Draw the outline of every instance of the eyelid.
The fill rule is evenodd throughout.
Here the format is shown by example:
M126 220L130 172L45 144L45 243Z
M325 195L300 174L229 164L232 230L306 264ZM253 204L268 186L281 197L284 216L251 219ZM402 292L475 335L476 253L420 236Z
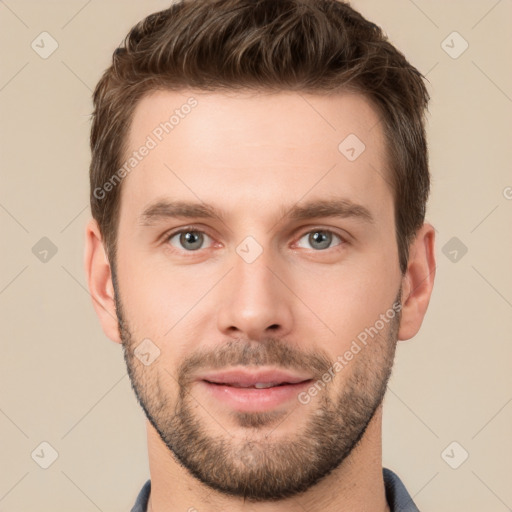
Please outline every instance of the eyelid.
M175 228L170 230L166 232L162 235L162 243L170 247L174 250L180 251L180 249L169 244L170 239L179 234L186 232L195 232L200 233L207 236L214 244L216 239L203 228L196 226L190 225L188 226L183 226L179 228ZM181 252L193 253L197 253L204 249L200 249L193 251L186 251L185 249L181 249Z
M349 243L350 236L347 234L343 234L332 228L323 227L318 225L316 226L309 226L306 228L302 227L298 236L294 236L295 240L291 245L295 247L299 240L308 234L317 231L328 232L338 237L342 242L328 249L332 249ZM217 243L214 236L213 236L203 227L188 225L169 230L162 235L162 243L169 245L169 240L176 235L181 233L190 231L204 234L212 240L213 244ZM182 252L192 253L193 254L205 249L199 249L195 251L187 251L182 248ZM171 246L174 250L179 250L178 248Z
M296 241L292 244L295 248L298 243L304 236L314 232L318 232L319 231L332 234L340 239L340 243L337 244L322 251L311 249L316 252L324 252L330 249L333 250L349 243L349 236L342 234L336 230L332 228L328 228L319 226L315 226L311 227L308 227L305 231L301 231L299 236L296 237Z

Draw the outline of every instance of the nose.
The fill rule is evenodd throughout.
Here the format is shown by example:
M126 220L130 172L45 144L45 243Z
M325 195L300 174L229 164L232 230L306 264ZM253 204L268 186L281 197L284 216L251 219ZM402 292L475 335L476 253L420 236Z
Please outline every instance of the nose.
M248 263L236 253L233 258L233 268L222 282L218 294L219 299L218 320L218 327L221 333L227 336L247 338L251 340L257 340L266 336L277 336L281 337L286 335L293 329L293 295L286 285L286 275L281 265L270 257L269 251L264 251L255 261Z

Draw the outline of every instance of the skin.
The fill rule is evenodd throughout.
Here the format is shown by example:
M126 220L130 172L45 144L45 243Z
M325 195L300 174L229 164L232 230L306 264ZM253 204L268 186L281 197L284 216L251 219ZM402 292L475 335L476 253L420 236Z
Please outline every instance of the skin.
M129 137L130 152L140 147L155 127L193 96L199 103L123 180L118 235L118 253L114 283L97 223L92 219L86 229L85 267L94 306L106 336L122 345L132 384L147 415L148 450L152 485L149 510L161 512L186 510L271 512L389 510L384 493L381 447L382 397L391 368L397 340L408 340L418 332L429 304L435 275L434 228L425 222L411 244L407 272L400 272L385 140L376 110L362 95L347 93L325 96L287 92L272 94L181 92L158 91L142 99L135 111ZM392 307L401 292L401 311L307 404L295 402L266 413L239 414L198 392L197 372L221 368L219 356L223 353L226 369L237 365L255 370L259 357L266 357L270 368L304 368L320 378L357 337ZM162 199L207 203L222 213L222 219L163 217L144 223L139 216L151 204ZM373 218L326 216L294 220L284 216L295 205L342 198L365 208ZM352 132L367 146L357 160L349 161L337 147ZM133 352L143 339L149 339L161 352L151 365L143 365ZM263 251L252 263L245 261L235 249L249 236L253 237ZM207 234L195 252L172 232L184 227ZM309 235L318 231L335 233L322 248ZM214 451L221 439L228 444L224 453ZM236 488L237 482L247 483L247 494ZM316 470L311 462L317 455L320 463Z

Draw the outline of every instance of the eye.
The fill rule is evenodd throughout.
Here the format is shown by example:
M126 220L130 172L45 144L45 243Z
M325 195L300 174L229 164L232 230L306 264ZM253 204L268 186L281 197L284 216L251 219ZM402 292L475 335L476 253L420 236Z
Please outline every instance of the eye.
M212 241L210 237L204 233L200 231L191 229L186 229L174 233L169 235L166 240L171 245L179 249L184 249L187 251L195 251L201 249L206 240Z
M339 240L339 243L333 245L340 245L345 241L338 235L337 235L331 231L318 229L319 230L314 230L307 233L301 237L298 243L299 247L302 240L306 240L310 247L316 250L322 250L330 248L332 243L335 239Z

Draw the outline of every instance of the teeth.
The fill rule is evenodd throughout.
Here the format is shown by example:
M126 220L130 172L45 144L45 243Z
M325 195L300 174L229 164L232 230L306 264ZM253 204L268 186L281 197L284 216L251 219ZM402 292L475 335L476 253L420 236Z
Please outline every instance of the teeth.
M240 388L252 388L261 389L273 387L279 385L279 383L256 383L255 385L245 386L240 385L235 383L231 384L230 385L230 386Z

